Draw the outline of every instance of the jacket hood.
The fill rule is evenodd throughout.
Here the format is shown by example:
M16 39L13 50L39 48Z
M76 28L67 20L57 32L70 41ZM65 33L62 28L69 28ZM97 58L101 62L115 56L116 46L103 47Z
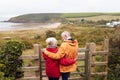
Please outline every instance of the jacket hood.
M74 46L78 45L78 44L77 40L72 40L74 41L70 40L66 40L63 42L67 42L69 45Z

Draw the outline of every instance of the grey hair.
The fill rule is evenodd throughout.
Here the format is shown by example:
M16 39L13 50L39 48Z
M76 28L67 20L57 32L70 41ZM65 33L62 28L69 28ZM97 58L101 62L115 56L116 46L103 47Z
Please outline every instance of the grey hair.
M67 31L65 31L61 33L61 37L65 36L70 37L71 37L69 32Z
M47 46L52 47L56 47L57 46L57 42L56 38L52 37L50 37L46 39L46 42Z

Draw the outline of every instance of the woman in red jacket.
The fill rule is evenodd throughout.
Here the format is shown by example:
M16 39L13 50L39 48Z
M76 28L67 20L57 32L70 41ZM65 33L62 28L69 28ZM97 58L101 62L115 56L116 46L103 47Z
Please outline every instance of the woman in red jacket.
M49 80L59 80L60 74L59 61L59 60L52 59L47 56L48 55L43 54L43 56L46 62L45 65L46 63L46 75L47 75ZM54 53L55 54L56 54L58 50L57 45L57 40L55 38L51 37L49 38L47 38L46 41L47 46L46 50L47 50Z

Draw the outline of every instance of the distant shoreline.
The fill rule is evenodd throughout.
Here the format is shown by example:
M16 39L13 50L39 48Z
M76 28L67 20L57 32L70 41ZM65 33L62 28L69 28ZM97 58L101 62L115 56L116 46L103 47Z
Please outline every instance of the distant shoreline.
M0 31L10 31L23 30L32 30L35 29L33 30L38 29L53 28L56 28L60 26L62 24L58 22L59 23L19 23L21 24L17 23L19 24L13 23L5 23L3 22L4 25L2 26L1 24L0 27ZM5 27L5 24L9 24L10 25L6 25Z

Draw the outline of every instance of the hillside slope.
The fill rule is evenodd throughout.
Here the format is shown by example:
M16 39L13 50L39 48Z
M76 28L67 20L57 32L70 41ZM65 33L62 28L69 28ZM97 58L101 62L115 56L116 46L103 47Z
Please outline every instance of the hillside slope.
M100 16L104 16L102 15L109 16L117 16L115 17L120 16L120 13L35 13L33 14L27 14L14 17L13 17L8 20L9 22L22 23L47 23L58 22L62 22L66 21L66 18L90 18Z

